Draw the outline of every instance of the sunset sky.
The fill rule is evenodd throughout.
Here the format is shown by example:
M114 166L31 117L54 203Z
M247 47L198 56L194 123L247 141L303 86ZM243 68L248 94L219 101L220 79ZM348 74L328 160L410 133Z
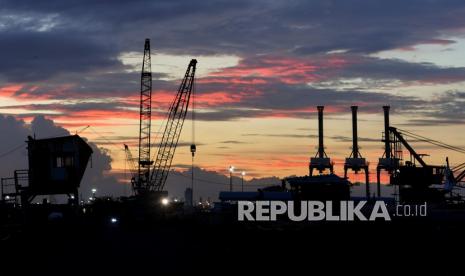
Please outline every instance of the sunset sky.
M317 132L316 105L325 105L325 132L326 152L336 163L336 172L341 172L343 159L351 152L351 105L359 105L359 130L361 154L368 159L373 170L384 149L380 140L383 129L382 105L391 105L391 125L460 147L465 147L465 3L461 1L364 1L352 0L330 1L140 1L14 1L2 0L0 6L0 113L30 122L35 116L41 114L73 133L91 125L80 134L100 146L109 149L113 159L111 174L125 170L123 143L129 144L133 155L137 155L138 107L142 53L145 38L151 38L153 82L153 137L157 136L170 102L173 98L191 58L198 59L195 97L196 109L196 140L198 151L195 162L200 168L226 173L230 165L247 172L247 178L308 174L308 160L316 154ZM432 155L425 160L433 164L444 164L447 155L453 164L465 162L465 156L423 143L414 143L416 150ZM182 169L191 164L189 148L192 138L190 114L188 114L174 162L174 168Z

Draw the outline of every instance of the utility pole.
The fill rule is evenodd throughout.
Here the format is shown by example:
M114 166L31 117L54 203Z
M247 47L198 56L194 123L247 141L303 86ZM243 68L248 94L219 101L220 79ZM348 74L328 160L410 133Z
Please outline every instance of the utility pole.
M192 161L191 172L191 201L193 205L194 199L194 158L196 150L196 145L193 143L191 146Z
M232 174L234 171L234 166L230 166L229 168L230 176L230 192L234 191L233 190L232 179Z
M244 172L246 171L242 171L241 176L242 187L240 188L242 188L242 192L244 192L244 177L246 173Z
M191 182L191 191L192 189L191 196L191 201L193 205L194 199L194 157L196 152L195 135L195 83L193 83L192 88L191 96L192 100L192 114L191 112L192 118L192 143L190 147L190 150L192 155L192 159L191 176L192 177Z

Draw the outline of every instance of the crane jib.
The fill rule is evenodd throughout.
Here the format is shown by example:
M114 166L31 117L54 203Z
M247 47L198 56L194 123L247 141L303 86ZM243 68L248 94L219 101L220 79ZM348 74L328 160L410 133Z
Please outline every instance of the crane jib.
M157 155L152 171L149 189L152 190L159 191L163 190L171 165L181 132L187 112L190 99L193 89L196 66L197 61L194 58L189 64L183 79L170 109L170 113L168 117L168 121L165 128Z

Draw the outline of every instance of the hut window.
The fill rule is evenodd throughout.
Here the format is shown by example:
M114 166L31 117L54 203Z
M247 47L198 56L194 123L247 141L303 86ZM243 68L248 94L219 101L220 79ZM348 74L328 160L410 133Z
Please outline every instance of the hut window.
M73 157L71 156L57 156L55 160L55 167L57 168L72 167L74 166Z
M59 156L57 156L55 162L55 167L59 168L63 167L63 157Z
M71 156L67 156L65 157L64 158L64 166L67 167L73 167L74 163L73 165L73 157Z

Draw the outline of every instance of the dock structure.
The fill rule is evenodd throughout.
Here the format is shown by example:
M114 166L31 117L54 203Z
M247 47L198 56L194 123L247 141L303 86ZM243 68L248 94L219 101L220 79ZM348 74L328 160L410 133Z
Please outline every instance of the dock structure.
M334 173L334 165L331 160L327 155L325 151L324 144L323 118L323 114L324 106L317 106L318 114L318 150L315 156L310 158L309 169L309 175L312 176L313 174L313 170L317 169L321 175L325 170L329 169L331 175Z
M359 151L358 138L357 114L358 106L351 106L352 116L352 135L353 133L352 141L353 145L352 146L352 151L349 157L345 159L344 168L344 178L347 178L347 172L349 169L357 173L363 170L365 174L366 186L366 198L370 198L369 174L369 167L367 162L365 158L363 158Z
M384 154L379 160L377 167L377 197L381 197L380 175L382 170L384 170L391 174L398 164L399 159L395 158L396 154L393 151L392 145L392 141L389 129L390 125L390 117L389 119L390 106L383 106L384 116L384 130L381 141L384 142Z

